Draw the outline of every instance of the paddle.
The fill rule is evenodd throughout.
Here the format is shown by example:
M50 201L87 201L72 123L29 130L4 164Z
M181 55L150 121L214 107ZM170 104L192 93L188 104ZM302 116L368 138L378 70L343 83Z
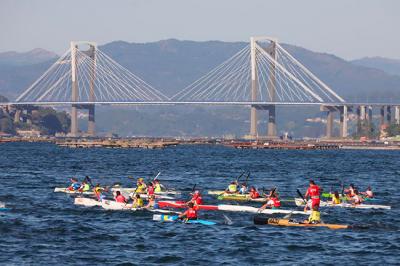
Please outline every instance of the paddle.
M249 171L245 181L246 187L247 185L247 183L250 176L250 172Z
M305 199L303 195L298 188L297 191L298 195L302 198L305 204L306 205L307 205L307 201Z
M159 176L161 173L161 171L159 172L158 173L154 178L153 181L157 180Z
M246 172L245 171L240 174L242 175L240 175L236 178L236 182L240 181L239 180Z
M90 177L88 175L87 177L86 175L85 180L87 180L92 187L94 187L94 186Z
M233 223L231 219L227 216L224 214L223 213L224 220L225 218L225 223L228 225L232 225Z

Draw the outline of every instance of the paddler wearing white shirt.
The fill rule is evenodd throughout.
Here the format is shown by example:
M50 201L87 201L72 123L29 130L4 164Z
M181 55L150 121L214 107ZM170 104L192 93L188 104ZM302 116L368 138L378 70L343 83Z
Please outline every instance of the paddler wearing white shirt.
M354 192L355 195L351 198L352 204L357 205L361 204L363 201L362 197L359 195L358 190L355 189Z

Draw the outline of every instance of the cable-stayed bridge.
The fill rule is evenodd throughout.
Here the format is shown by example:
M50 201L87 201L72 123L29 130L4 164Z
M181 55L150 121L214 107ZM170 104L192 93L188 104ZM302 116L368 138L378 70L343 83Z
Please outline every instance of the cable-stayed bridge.
M333 128L333 115L337 110L340 114L340 137L347 137L347 113L355 108L359 121L372 119L372 106L381 106L381 123L385 123L385 114L388 121L392 120L391 107L395 106L395 122L400 123L399 104L387 103L348 103L284 49L275 38L267 37L251 37L250 43L224 62L171 97L165 95L125 68L97 48L97 44L90 42L71 42L70 48L40 77L13 102L7 104L17 108L15 121L22 109L31 110L32 106L47 105L52 106L71 105L71 136L78 136L78 109L87 109L89 113L88 135L95 135L95 105L235 105L243 105L251 107L251 115L250 135L254 137L258 136L257 127L257 110L268 110L268 137L272 138L276 137L276 106L283 105L319 105L322 110L327 112L327 137L331 137Z

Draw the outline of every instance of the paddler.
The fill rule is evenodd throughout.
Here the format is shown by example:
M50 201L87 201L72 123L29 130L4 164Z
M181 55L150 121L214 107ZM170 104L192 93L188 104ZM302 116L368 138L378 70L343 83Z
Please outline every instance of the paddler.
M239 194L242 194L243 195L247 193L247 184L246 183L242 183L241 186L240 191L239 189Z
M126 198L122 195L120 191L116 191L115 200L116 202L123 203L127 203Z
M255 199L260 197L260 195L256 188L253 186L250 188L250 192L249 195L251 199Z
M338 191L335 191L332 195L332 204L341 204L341 201L340 196Z
M141 198L140 194L136 194L136 196L135 196L133 201L132 208L140 208L144 207L144 203L142 198Z
M309 187L307 190L305 195L305 199L311 198L311 207L310 209L314 210L314 207L317 207L317 211L319 209L320 201L320 192L321 190L319 186L312 180L311 179L309 183ZM307 211L307 210L309 207L307 203L303 211Z
M237 181L232 181L228 187L225 191L226 193L233 194L238 192L238 186Z
M162 184L160 184L160 183L157 179L153 181L154 188L154 192L157 193L159 193L163 191L164 189Z
M148 203L147 204L144 208L150 209L154 209L158 208L157 204L155 200L155 195L153 194L154 195L150 195L148 199Z
M374 198L374 194L370 186L369 185L366 191L361 193L361 194L365 195L366 198Z
M141 194L145 194L146 192L146 185L143 178L139 178L137 182L137 187L135 191L137 193Z
M69 180L71 181L71 185L67 188L67 190L72 191L76 191L80 189L81 185L78 181L77 178L73 177Z
M196 190L193 194L191 200L187 202L187 204L192 203L195 205L202 205L203 203L202 197L199 190Z
M307 221L306 219L303 223L310 224L316 224L321 223L321 221L319 209L317 206L314 206L310 215Z
M356 189L354 185L355 184L350 184L349 188L344 191L345 193L346 195L347 193L347 197L351 198L355 196L355 189Z
M81 192L86 192L90 191L90 186L86 180L85 178L85 181L83 181L78 191Z
M95 189L94 187L94 192L96 197L98 201L102 201L102 199L105 199L105 195L103 194L104 188L101 187L100 184L96 184Z
M179 214L179 219L194 220L198 219L197 218L197 207L191 202L189 202L188 205L188 209L183 213Z
M147 186L147 195L154 195L155 191L155 190L154 186L152 182L149 182Z
M281 204L279 199L275 191L271 191L269 196L268 199L267 203L266 203L258 210L263 210L269 207L273 209L280 208Z
M350 198L352 199L350 199L352 202L352 204L357 205L361 204L363 201L362 197L359 194L358 190L356 188L354 191L354 196Z

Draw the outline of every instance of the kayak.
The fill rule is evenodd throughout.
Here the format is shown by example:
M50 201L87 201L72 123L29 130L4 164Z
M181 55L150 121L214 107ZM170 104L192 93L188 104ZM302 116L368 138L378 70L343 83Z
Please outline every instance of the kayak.
M306 227L326 227L330 229L347 229L352 227L348 225L334 224L319 223L317 224L309 224L294 220L290 219L269 218L264 216L255 216L254 219L254 224L261 225L266 225L264 224L279 226L285 226Z
M111 200L103 200L100 202L95 199L87 198L75 198L74 200L74 204L77 205L81 205L87 207L101 206L103 209L110 210L120 210L139 211L141 210L146 211L164 213L175 213L177 212L159 209L136 208L132 208L132 204L129 204L121 203Z
M11 208L7 208L4 203L0 202L0 211L9 211L10 209Z
M355 205L353 204L348 203L334 204L330 203L332 202L321 201L320 204L321 207L339 207L348 208L367 209L391 209L391 206L383 205L362 204ZM304 206L305 204L303 199L299 198L295 198L295 202L296 206Z
M225 193L223 194L218 196L217 199L220 200L240 201L248 201L261 202L265 202L269 199L261 197L257 198L252 198L248 195L250 194L231 194Z
M94 192L92 191L81 192L76 190L74 191L68 190L67 188L63 188L57 187L54 190L54 192L60 192L70 194L77 194L90 195L94 195Z
M290 210L278 209L265 209L259 212L259 208L249 206L229 205L225 205L221 204L219 205L197 205L199 210L205 210L212 211L210 210L219 211L242 212L258 213L269 214L278 214L276 213L285 214L299 214L306 215L312 212L308 211L307 212L301 211ZM186 202L182 201L159 201L158 204L159 208L179 208L177 209L187 208Z
M321 195L322 198L327 198L331 199L334 194L332 193L327 192L323 192ZM374 201L379 199L373 198L369 198L362 195L361 195L363 199L363 200L368 201ZM347 198L348 197L341 195L343 194L339 194L341 200L346 200Z
M185 220L178 220L179 216L175 215L168 215L156 214L154 215L153 216L153 221L173 222L178 222L180 221L184 223L193 224L213 225L216 225L216 222L205 220L199 219L193 220L189 220L183 219Z
M110 191L120 191L122 193L131 193L136 191L136 188L118 187L114 187L110 189L112 190ZM165 190L167 191L155 192L155 194L159 194L161 195L165 194L174 195L180 195L181 193L181 192L173 190Z

